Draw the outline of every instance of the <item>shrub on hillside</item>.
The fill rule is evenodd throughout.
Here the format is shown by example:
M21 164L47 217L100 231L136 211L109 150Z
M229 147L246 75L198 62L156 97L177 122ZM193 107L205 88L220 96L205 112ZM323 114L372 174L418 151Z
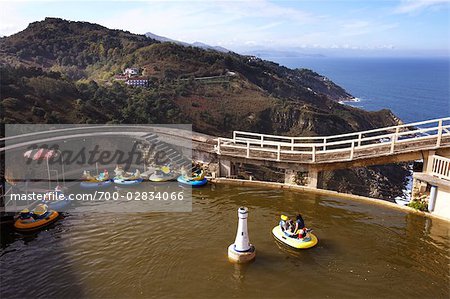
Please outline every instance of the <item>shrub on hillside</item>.
M20 108L20 102L18 99L10 97L11 98L6 98L2 100L1 105L2 103L2 109L16 109Z

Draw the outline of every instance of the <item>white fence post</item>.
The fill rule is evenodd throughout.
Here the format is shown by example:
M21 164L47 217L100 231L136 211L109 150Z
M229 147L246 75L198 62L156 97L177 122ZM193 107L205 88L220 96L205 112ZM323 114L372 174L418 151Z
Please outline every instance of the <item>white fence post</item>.
M246 157L249 158L250 156L250 143L251 142L247 141L247 147L246 151L247 149Z
M233 131L233 143L236 143L236 131Z
M397 127L394 135L392 136L391 137L391 145L390 152L391 154L394 153L395 148L395 144L397 140L399 132L399 128Z
M354 156L355 141L354 143L353 139L351 143L350 159L351 160L353 160Z
M358 147L362 146L361 145L362 133L359 133L358 136Z
M326 151L326 147L327 139L326 137L324 138L323 139L323 151Z
M436 147L439 147L441 143L442 133L442 120L441 118L438 122L438 133L437 138Z
M221 138L218 138L217 147L217 154L221 154Z
M316 149L315 145L313 145L312 150L312 162L315 162L316 160Z
M291 142L292 146L291 147L291 151L294 151L294 138L291 138Z
M277 146L277 161L280 161L281 149L281 147L279 143Z

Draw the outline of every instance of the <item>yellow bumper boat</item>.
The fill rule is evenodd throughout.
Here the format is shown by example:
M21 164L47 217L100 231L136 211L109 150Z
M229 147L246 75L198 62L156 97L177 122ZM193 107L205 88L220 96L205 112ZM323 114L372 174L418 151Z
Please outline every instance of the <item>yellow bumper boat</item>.
M279 224L277 226L273 228L272 233L276 240L296 249L305 249L310 248L314 246L318 243L318 239L315 235L311 233L307 233L305 237L303 238L299 238L296 236L290 236L283 232Z

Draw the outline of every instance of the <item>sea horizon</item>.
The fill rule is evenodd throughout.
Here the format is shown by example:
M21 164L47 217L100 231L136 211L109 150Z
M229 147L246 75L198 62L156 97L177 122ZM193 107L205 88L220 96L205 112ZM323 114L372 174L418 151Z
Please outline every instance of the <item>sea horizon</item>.
M448 116L450 115L450 57L283 57L261 56L262 59L270 60L290 68L306 68L325 76L343 88L359 101L345 103L356 107L371 111L389 109L405 122L412 122Z

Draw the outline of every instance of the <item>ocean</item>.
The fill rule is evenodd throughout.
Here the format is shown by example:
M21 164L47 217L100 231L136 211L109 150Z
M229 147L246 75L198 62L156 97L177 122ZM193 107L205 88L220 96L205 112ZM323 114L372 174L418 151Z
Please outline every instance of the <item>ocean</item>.
M324 57L320 58L260 57L264 59L273 61L290 68L308 68L327 77L345 89L361 101L350 104L371 111L386 108L390 109L405 122L411 122L450 116L450 58L338 58Z

